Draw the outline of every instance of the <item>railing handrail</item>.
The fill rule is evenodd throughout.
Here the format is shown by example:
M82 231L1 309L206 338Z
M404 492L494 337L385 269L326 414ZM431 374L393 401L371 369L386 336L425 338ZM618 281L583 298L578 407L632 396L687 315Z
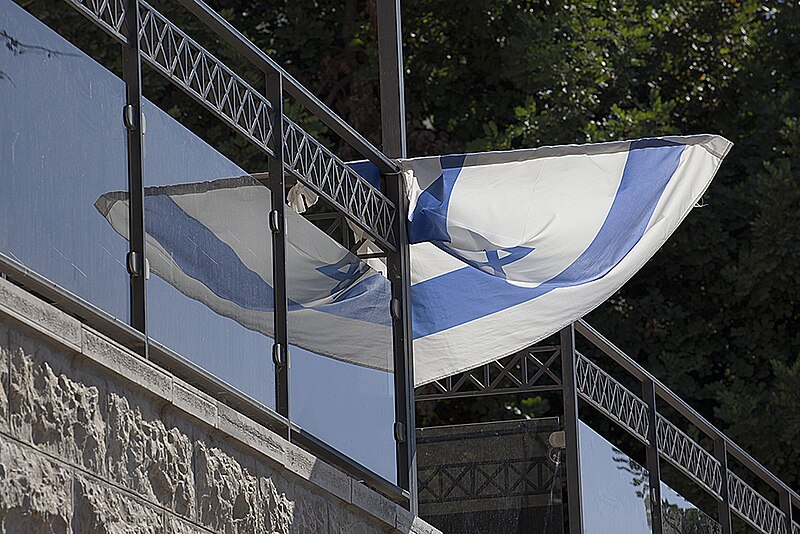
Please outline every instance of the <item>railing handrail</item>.
M222 39L245 57L264 74L279 73L283 80L286 91L334 132L380 169L382 173L394 174L400 171L399 163L384 154L323 102L306 88L263 51L247 39L226 20L202 0L178 0L182 5Z
M583 319L579 319L575 324L576 330L609 357L639 380L646 381L652 381L655 386L658 397L665 401L673 408L712 439L723 441L726 445L728 452L748 469L778 492L787 492L794 505L800 507L800 496L786 484L740 447L709 421L690 406L676 394L629 356L596 330Z

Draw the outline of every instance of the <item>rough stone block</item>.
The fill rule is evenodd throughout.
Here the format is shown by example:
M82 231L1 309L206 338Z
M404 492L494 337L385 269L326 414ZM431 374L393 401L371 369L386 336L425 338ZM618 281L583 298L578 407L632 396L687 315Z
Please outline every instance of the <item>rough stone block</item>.
M424 521L418 517L415 517L412 523L411 528L411 532L414 534L442 534L439 530ZM407 530L401 530L401 532L407 532Z
M388 525L384 525L384 528L379 528L375 523L367 521L364 517L358 515L351 510L343 506L328 502L328 513L330 525L330 534L372 534L389 531Z
M192 467L192 445L190 439L176 428L167 429L161 420L144 420L138 406L132 409L128 399L112 392L107 399L107 440L108 446L107 463L110 477L121 485L184 516L194 517L195 508L194 477Z
M171 515L167 515L165 519L165 532L171 534L206 534L211 532L194 524Z
M265 524L266 531L275 534L288 534L291 530L293 519L294 503L288 500L285 494L279 493L275 485L271 479L266 477L259 477L259 492L266 505L267 512Z
M12 431L21 439L29 442L58 457L74 463L99 474L104 473L105 441L105 425L102 415L98 388L75 381L63 374L57 374L49 364L65 357L55 355L48 345L29 338L17 332L10 335L10 406Z
M9 342L9 334L7 324L4 320L0 320L0 430L9 431L9 409L8 405L9 387L9 361L10 357Z
M152 393L168 401L172 402L172 379L170 375L164 372L132 353L90 330L84 327L83 332L82 351L84 355L117 373L137 385L145 388Z
M219 430L230 435L280 464L286 464L286 448L284 440L266 428L231 408L221 403L218 406L218 426Z
M193 387L176 379L173 382L173 404L182 410L213 427L217 427L217 403L212 398Z
M204 442L199 441L195 443L195 475L199 522L214 531L226 533L243 532L262 532L268 513L264 499L260 495L257 478L239 464L237 460L219 449L207 446Z
M42 330L54 336L75 350L79 352L81 341L81 326L80 322L34 296L23 289L5 280L0 279L0 309L7 314L36 329Z
M76 475L74 496L75 502L75 533L87 534L161 534L163 530L163 514L132 496L80 475Z
M0 436L0 531L4 533L71 533L72 506L70 473L65 469L30 450L7 441Z
M327 500L318 493L311 491L301 484L295 484L292 490L291 497L294 503L293 510L293 520L291 529L291 533L304 534L329 533L329 518L327 504Z
M398 531L406 533L411 532L413 524L415 517L411 512L403 508L398 506L396 509L396 522L395 526Z

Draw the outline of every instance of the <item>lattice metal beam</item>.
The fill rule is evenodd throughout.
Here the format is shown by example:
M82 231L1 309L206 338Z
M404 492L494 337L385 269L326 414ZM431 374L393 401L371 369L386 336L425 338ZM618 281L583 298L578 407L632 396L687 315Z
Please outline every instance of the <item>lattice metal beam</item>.
M787 534L786 524L783 512L735 474L728 470L728 490L732 510L743 519L756 529L766 534Z
M338 206L351 220L378 240L382 246L395 251L396 241L392 224L397 213L395 205L378 190L354 171L312 136L287 117L284 121L285 127L284 156L287 170L299 180L308 186L333 205Z
M139 41L142 59L152 66L161 74L211 111L221 120L255 144L270 155L269 141L272 134L272 126L269 113L271 106L262 92L256 90L223 63L143 0L139 3L139 22L140 26Z
M577 386L579 395L584 400L617 423L635 437L647 444L647 438L649 425L647 415L647 405L642 399L635 395L598 366L578 352L577 375Z
M658 413L657 418L657 438L660 455L704 488L715 496L720 497L722 480L720 463L707 451L676 426Z
M123 28L125 16L124 0L64 0L69 4L111 36L122 44L127 43L127 39L123 32Z
M458 398L501 394L552 391L561 389L560 364L560 346L540 346L526 349L515 354L449 377L435 381L418 389L415 397L417 401L436 399Z
M529 458L453 463L421 468L418 476L419 504L453 502L550 494L557 479L558 466L545 456L541 458Z

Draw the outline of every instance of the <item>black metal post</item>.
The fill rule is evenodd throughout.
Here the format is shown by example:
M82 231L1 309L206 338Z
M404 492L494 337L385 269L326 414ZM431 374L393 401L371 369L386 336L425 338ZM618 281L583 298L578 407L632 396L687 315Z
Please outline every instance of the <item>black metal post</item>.
M410 510L417 515L416 449L415 414L413 392L414 383L411 320L411 287L409 248L405 222L408 203L401 174L385 174L387 195L397 205L397 214L394 224L398 252L388 254L388 272L392 290L393 339L395 382L397 479L400 487L409 491ZM378 4L378 33L383 150L389 157L401 158L406 156L406 142L400 0L380 0Z
M793 530L793 514L791 498L790 493L786 490L781 491L779 496L780 502L780 506L781 510L784 514L784 523L786 528L785 532L792 534Z
M564 417L566 451L565 449L567 480L569 523L569 534L583 534L583 529L581 476L580 471L580 455L578 413L578 396L576 378L577 378L574 324L570 324L560 331L561 347Z
M642 384L643 399L647 405L648 426L647 439L649 443L646 447L646 461L649 474L649 485L651 510L652 534L662 534L663 529L662 516L661 480L657 433L657 399L655 385L652 380L644 380Z
M380 0L378 4L377 20L378 26L378 34L382 133L382 146L384 153L393 158L405 158L407 153L405 115L402 43L400 0Z
M126 104L121 117L127 129L129 208L129 251L126 263L130 276L130 315L131 325L143 334L147 334L146 315L146 288L147 266L145 244L143 160L143 132L141 70L141 63L139 49L139 39L138 0L127 0L126 5L124 29L129 43L122 46L123 70L123 78L126 89ZM147 358L147 342L141 348L141 354Z
M289 419L289 383L288 317L288 305L286 283L285 177L284 172L283 97L282 76L278 71L266 75L267 97L272 106L272 134L270 147L274 155L268 158L268 169L272 208L269 219L272 236L274 305L274 340L272 355L275 366L276 412Z
M720 494L720 499L718 502L718 522L721 526L721 534L732 534L733 530L732 527L730 503L728 488L727 446L724 439L718 438L714 443L714 455L720 466L721 479Z

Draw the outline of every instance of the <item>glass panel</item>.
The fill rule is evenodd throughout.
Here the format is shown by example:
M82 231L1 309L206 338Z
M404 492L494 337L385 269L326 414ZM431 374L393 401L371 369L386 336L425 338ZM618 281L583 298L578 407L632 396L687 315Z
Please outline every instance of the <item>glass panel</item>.
M579 422L580 461L582 485L582 499L585 534L605 534L609 532L624 532L628 534L649 534L651 530L651 512L649 504L648 471L619 450L584 423Z
M390 481L396 482L396 454L393 434L394 414L394 386L390 308L391 294L388 280L303 217L287 206L287 290L290 306L288 327L290 342L290 419L303 429Z
M144 102L146 125L144 161L145 199L145 222L151 275L147 292L148 327L150 336L270 408L275 407L274 366L271 356L273 316L271 237L268 227L270 196L268 189L152 103Z
M124 85L120 79L11 1L0 0L0 27L2 31L0 51L0 225L0 253L26 266L122 320L129 319L129 278L124 263L128 250L126 226L122 225L118 234L103 218L96 203L102 195L114 191L124 196L127 189L127 152L126 131L122 122L122 109L125 104Z
M662 500L662 516L663 534L722 534L721 525L668 486L662 482L661 486Z
M581 421L579 428L584 524L585 534L615 532L650 534L652 522L649 494L649 472ZM716 534L722 531L716 522L662 482L661 487L662 496L663 534Z
M419 508L420 517L448 534L559 534L563 532L559 451L549 445L550 434L560 429L557 417L542 419L423 428L417 430L417 445Z

